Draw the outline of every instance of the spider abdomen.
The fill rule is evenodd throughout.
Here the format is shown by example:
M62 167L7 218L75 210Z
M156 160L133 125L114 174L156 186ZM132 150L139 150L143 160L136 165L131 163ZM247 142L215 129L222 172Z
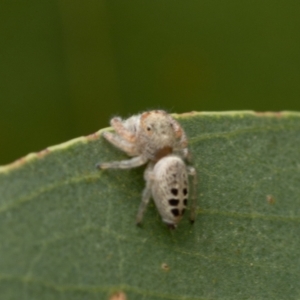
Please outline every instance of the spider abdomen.
M151 190L154 201L163 221L167 224L174 227L179 223L186 209L188 198L188 176L186 166L183 160L179 157L175 155L169 155L159 160L155 165L153 169L153 180Z

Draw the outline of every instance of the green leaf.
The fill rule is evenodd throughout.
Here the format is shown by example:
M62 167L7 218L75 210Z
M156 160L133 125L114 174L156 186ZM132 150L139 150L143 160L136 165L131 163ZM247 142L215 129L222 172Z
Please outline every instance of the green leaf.
M226 113L190 113L176 116L185 129L190 139L190 146L199 178L197 221L191 226L186 216L179 225L178 229L172 232L162 223L154 205L150 205L144 217L142 228L135 225L135 217L141 198L143 186L143 169L97 171L94 166L98 162L124 159L125 155L100 138L101 131L23 158L12 164L0 168L0 287L1 299L108 299L114 293L121 291L127 295L127 299L172 299L176 300L215 299L297 299L300 294L300 122L300 114L291 112L275 113L230 112Z

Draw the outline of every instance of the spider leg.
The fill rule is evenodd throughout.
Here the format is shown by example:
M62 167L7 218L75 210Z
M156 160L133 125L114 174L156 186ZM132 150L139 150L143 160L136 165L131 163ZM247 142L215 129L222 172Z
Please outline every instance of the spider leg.
M119 135L125 140L131 143L134 143L136 139L136 135L131 131L126 128L123 123L122 119L118 117L114 117L116 118L112 118L110 123L111 125L115 130L118 135Z
M116 147L123 151L130 156L136 156L137 154L134 145L123 139L119 136L115 134L113 134L109 132L105 132L102 134L104 138Z
M138 167L146 163L148 159L143 156L138 156L128 160L116 161L111 162L101 163L96 164L96 167L100 169L111 169L109 168L118 169L128 169Z
M191 162L191 157L190 153L188 149L188 140L186 135L184 131L180 125L176 120L172 118L171 120L170 120L173 125L174 131L176 136L179 140L178 150L186 161L189 162Z
M180 150L180 151L182 155L183 158L189 163L191 163L192 159L191 153L190 153L188 148L187 147Z
M172 123L176 137L180 139L180 143L182 146L182 148L187 147L188 141L187 143L187 138L184 131L181 126L175 119L171 118L170 117L170 122Z
M191 223L194 223L196 215L197 203L197 175L196 170L194 167L188 166L187 168L188 176L189 174L192 178L192 187L191 198L192 202L190 212L190 219Z
M149 203L151 196L152 176L152 172L151 172L147 169L149 169L148 167L145 171L145 174L146 186L143 191L142 197L142 201L139 207L136 219L136 224L139 225L142 221L144 213Z

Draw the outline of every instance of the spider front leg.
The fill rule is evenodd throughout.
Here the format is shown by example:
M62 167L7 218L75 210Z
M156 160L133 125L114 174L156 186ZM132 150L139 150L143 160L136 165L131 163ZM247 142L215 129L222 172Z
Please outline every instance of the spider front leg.
M196 170L194 167L188 166L187 168L188 176L189 174L192 178L192 186L191 199L192 205L191 203L190 214L190 219L191 223L194 223L196 215L197 203L197 175Z
M136 156L137 154L135 147L133 144L123 139L119 136L115 134L113 134L109 132L104 132L102 135L104 138L116 147L125 152L127 155L132 156Z
M117 117L111 119L110 125L114 128L118 135L120 135L122 138L131 143L134 143L136 138L135 134L129 130L125 127L121 118Z
M128 160L116 161L111 162L101 163L96 164L96 168L103 169L112 169L110 168L117 169L129 169L133 168L138 167L146 163L148 159L142 156L138 156Z

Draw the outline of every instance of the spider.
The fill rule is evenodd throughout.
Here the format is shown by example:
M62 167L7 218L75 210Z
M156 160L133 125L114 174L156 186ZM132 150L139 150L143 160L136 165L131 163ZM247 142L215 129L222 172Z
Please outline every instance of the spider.
M142 220L144 212L151 197L152 196L164 223L174 230L181 219L187 205L189 187L188 180L188 175L193 176L193 191L191 213L190 218L193 223L195 218L196 196L196 172L194 168L185 164L185 161L190 161L190 155L187 146L188 144L186 135L179 123L166 112L162 110L155 110L136 115L124 120L118 117L112 118L110 123L117 133L104 132L103 136L112 144L126 153L133 158L127 160L99 163L95 166L100 169L107 169L111 168L120 169L128 169L140 166L148 163L144 176L146 182L146 186L143 192L142 202L138 211L136 223L140 224Z

